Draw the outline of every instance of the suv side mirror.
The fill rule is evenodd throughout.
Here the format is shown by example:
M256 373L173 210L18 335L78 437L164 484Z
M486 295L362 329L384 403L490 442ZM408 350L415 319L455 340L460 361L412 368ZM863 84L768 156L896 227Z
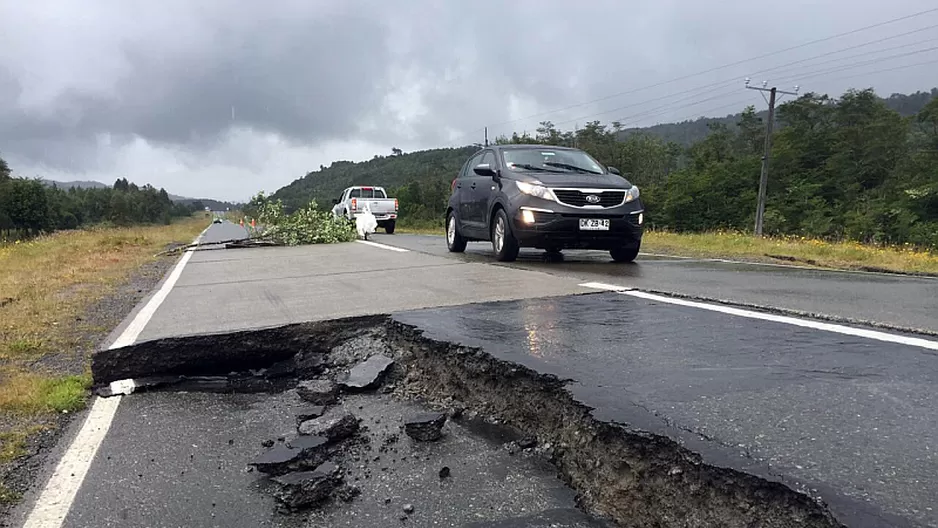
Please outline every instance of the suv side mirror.
M612 174L621 176L621 172L616 167L608 166L607 169Z
M339 199L332 199L332 203L333 205L337 205L339 203Z
M496 177L496 171L487 163L483 163L475 166L473 170L477 174L481 176L487 176Z

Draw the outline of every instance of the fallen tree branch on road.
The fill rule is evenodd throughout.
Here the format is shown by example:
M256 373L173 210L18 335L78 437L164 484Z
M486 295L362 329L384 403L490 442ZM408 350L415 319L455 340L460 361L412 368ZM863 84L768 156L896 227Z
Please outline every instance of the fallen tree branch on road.
M332 212L320 210L314 201L288 215L284 212L282 200L272 201L261 192L252 199L252 204L257 210L258 219L265 228L263 234L256 239L270 241L289 246L311 244L350 242L358 237L353 225L344 218L336 217Z
M169 255L191 249L194 249L204 245L217 245L228 244L247 241L249 239L231 239L222 241L206 243L194 243L185 245L181 245L164 250L156 254L157 257Z

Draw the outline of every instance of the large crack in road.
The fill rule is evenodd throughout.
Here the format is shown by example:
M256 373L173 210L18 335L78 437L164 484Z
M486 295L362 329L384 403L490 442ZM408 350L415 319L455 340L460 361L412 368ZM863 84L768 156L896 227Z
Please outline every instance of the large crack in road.
M515 497L516 508L501 512L475 512L484 501L463 508L482 517L483 526L497 526L509 516L517 526L603 526L604 518L623 526L702 527L828 527L843 526L824 503L794 489L781 480L714 464L667 436L600 419L568 390L568 381L492 355L478 347L470 347L426 337L419 328L390 317L372 316L231 333L160 339L96 353L92 368L96 390L103 396L149 390L270 393L282 404L286 397L301 415L303 402L326 407L300 417L313 421L319 413L335 418L350 415L365 427L331 437L322 424L310 424L306 433L318 431L328 439L305 451L298 438L257 438L258 454L263 459L262 441L289 461L267 473L283 480L283 474L302 470L310 480L305 487L271 480L282 503L319 503L307 519L310 525L358 526L342 500L365 503L370 526L392 520L420 525L411 504L389 506L419 475L439 471L441 483L455 481L440 461L457 453L486 460L460 486L423 486L428 502L438 504L484 486L485 474L496 472L500 482L516 482L500 493ZM448 448L425 449L410 438L405 454L399 451L406 421L427 410L445 412L447 433L458 440ZM592 518L571 510L570 497L540 502L540 508L530 512L535 496L558 494L531 461L482 454L485 443L493 441L492 423L501 431L493 436L511 452L547 462L576 495L576 504ZM377 369L362 368L362 361L385 355L394 362ZM423 519L444 525L468 525L472 517ZM324 495L317 486L336 475L342 476ZM328 507L321 505L326 495L332 497ZM349 377L373 377L351 383ZM503 472L518 476L507 480Z

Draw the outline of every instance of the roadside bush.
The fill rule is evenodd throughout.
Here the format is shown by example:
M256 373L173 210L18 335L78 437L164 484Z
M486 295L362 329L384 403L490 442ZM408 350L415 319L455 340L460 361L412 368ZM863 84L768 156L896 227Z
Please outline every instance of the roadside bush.
M284 213L284 208L281 200L274 201L260 193L252 199L251 204L262 227L262 231L257 238L292 246L297 245L348 242L357 239L357 233L354 226L344 218L336 217L329 211L320 210L314 201L288 215Z

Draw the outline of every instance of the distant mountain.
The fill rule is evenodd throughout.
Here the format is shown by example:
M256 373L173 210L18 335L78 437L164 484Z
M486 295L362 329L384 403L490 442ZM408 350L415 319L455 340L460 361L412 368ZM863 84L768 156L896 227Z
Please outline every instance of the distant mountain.
M48 186L52 186L54 184L57 188L64 189L77 188L81 189L92 188L107 188L111 186L97 181L69 181L65 182L42 179L42 183Z
M205 198L196 198L186 197L170 194L169 197L174 202L188 205L197 202L201 203L202 207L209 207L211 210L216 211L235 210L241 207L244 204L228 202Z
M193 198L170 194L168 195L173 202L184 204L189 204L200 201L203 207L207 206L216 211L223 211L229 208L233 210L239 208L243 204L228 202L205 198ZM55 185L58 189L68 189L73 188L86 189L91 188L96 189L113 187L110 185L95 181L69 181L65 182L43 179L42 183L49 186Z

